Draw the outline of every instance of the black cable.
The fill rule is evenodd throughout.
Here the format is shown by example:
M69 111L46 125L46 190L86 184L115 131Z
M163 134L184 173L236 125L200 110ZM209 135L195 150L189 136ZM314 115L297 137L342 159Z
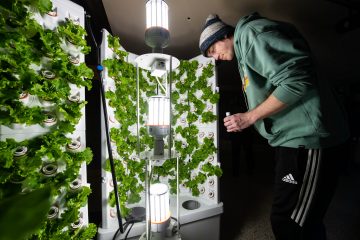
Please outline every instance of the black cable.
M88 20L92 17L88 14L85 15L86 19L86 24L90 32L90 36L92 37L92 40L95 45L96 48L98 48L98 46L96 40L92 31L91 25L89 21L91 20ZM99 58L98 59L99 61Z
M114 235L112 240L116 240L116 238L120 230L120 228L118 228Z
M178 229L179 231L181 227L180 221L178 221L178 219L174 217L171 217L171 219L175 220L178 224L177 223Z
M110 164L113 183L115 199L116 201L116 206L118 223L120 232L124 234L124 231L121 214L120 209L120 204L118 194L118 187L116 178L115 167L112 152L110 138L108 122L108 115L106 105L105 92L103 82L103 80L101 76L101 72L103 69L102 65L101 67L100 54L100 49L96 41L92 31L91 25L89 21L90 19L90 15L86 13L86 24L93 40L96 48L97 50L97 65L98 63L97 70L99 71L100 89L100 93L102 102L104 118L106 137Z
M120 231L120 228L118 228L114 235L112 240L116 240L116 238ZM127 227L129 223L130 222L125 222L123 225L124 230L126 231Z
M135 222L136 221L130 221L132 222L128 222L124 223L124 227L125 231L127 227L130 223L131 224L129 229L126 234L124 240L127 240L128 235L132 228ZM115 233L112 240L116 240L116 238L118 234L120 229L118 229Z
M128 235L132 228L134 224L134 222L132 222L130 227L126 234L125 238L123 239L126 240L127 240Z

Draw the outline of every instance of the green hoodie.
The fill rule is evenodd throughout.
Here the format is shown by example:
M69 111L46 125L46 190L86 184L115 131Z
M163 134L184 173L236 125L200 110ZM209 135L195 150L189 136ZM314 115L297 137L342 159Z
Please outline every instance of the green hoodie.
M272 94L279 100L288 105L287 108L276 114L255 123L255 127L262 136L266 138L271 146L297 147L301 145L307 148L323 148L332 146L345 141L349 135L344 112L334 95L326 85L317 81L309 47L306 41L294 27L287 23L269 20L256 13L240 18L234 34L234 48L238 63L240 73L243 83L243 89L246 96L249 111L260 104Z

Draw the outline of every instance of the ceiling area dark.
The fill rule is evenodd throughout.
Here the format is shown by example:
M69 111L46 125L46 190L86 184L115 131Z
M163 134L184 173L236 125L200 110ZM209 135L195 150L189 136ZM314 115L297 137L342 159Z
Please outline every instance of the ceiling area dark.
M356 6L360 5L357 2L344 0L333 0L329 1L321 0L270 0L268 1L256 0L166 0L169 7L169 19L170 43L164 52L175 56L182 59L189 59L200 54L198 47L198 41L201 29L207 16L211 13L216 13L226 22L235 26L240 17L251 12L256 11L263 15L273 19L286 21L294 23L305 35L315 39L315 41L321 41L322 37L339 30L339 24L345 19L358 17ZM111 30L113 34L120 37L120 40L125 49L136 54L146 53L152 50L145 43L144 39L145 27L145 0L102 0L105 11ZM351 22L351 27L356 26L356 19ZM342 23L349 27L350 23Z
M172 55L180 59L190 59L200 54L198 42L202 27L207 16L211 13L217 13L223 20L229 24L235 25L240 17L254 11L258 12L262 15L272 19L290 22L296 26L309 42L316 60L319 64L319 70L321 77L335 79L331 81L360 78L360 72L353 70L359 68L358 56L360 55L360 9L360 0L269 0L265 1L257 0L165 0L169 7L169 17L170 45L164 49L164 53ZM90 18L91 26L98 44L101 42L101 29L105 28L112 34L119 37L121 45L128 51L140 55L152 51L145 43L145 8L146 0L72 0L84 7ZM88 39L92 42L90 35Z

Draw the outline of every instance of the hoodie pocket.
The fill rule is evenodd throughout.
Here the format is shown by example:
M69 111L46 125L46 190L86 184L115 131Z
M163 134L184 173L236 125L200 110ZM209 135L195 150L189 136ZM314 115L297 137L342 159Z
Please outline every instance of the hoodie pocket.
M280 133L280 131L273 131L273 127L272 120L268 118L266 118L261 121L257 122L255 125L255 127L259 133L261 135L265 138L269 140L275 139Z
M309 104L304 104L303 107L304 114L306 115L309 120L313 129L314 134L315 134L320 137L328 137L329 135L329 133L325 127L322 121L321 122L322 115L319 109L321 108L314 108L314 106Z

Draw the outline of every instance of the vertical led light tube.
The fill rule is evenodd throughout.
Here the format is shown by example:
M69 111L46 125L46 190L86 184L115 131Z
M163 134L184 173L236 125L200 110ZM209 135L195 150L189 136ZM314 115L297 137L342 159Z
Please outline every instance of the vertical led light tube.
M155 27L160 27L164 28L168 30L168 6L165 1L161 0L148 0L146 3L146 28Z
M169 30L169 18L168 13L169 15L169 10L168 5L164 2L163 1L162 8L162 12L161 10L162 15L163 27L164 28L168 30Z
M150 187L150 203L151 223L154 224L163 224L167 222L169 220L170 216L169 199L169 195L168 186L162 183L155 183L157 184L152 184Z
M150 27L155 26L157 26L156 21L156 0L155 1L151 1L151 20Z
M169 115L170 102L169 98L165 96L153 96L149 98L148 103L149 108L148 111L148 120L147 125L150 126L168 126L170 123L170 113Z
M151 3L150 5L149 0L146 4L146 29L150 28L151 24Z

